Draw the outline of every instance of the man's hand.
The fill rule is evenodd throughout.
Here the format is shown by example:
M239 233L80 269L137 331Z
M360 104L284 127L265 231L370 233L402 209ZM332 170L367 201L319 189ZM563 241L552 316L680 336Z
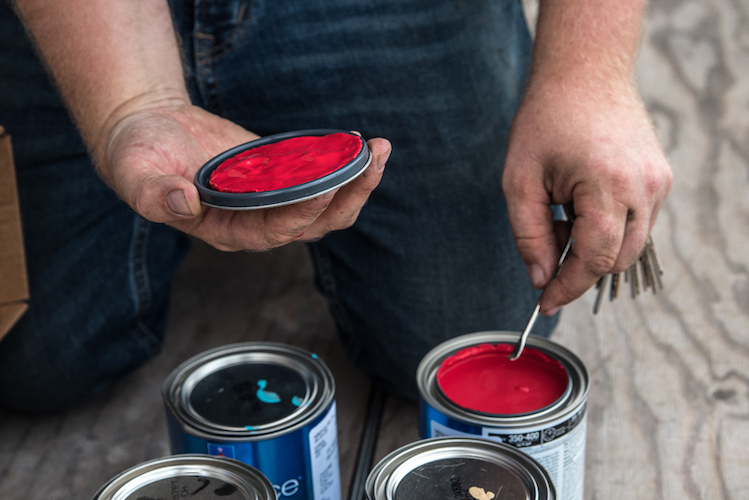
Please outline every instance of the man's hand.
M640 253L671 185L672 173L659 145L645 109L631 85L598 87L567 85L557 80L531 86L513 124L503 180L513 232L534 286L538 288L546 287L541 300L541 312L549 315L583 294L604 274L622 272L634 262ZM575 218L572 230L573 245L564 266L557 279L552 280L560 251L549 208L549 204L562 204L571 210Z
M373 155L372 162L365 172L347 185L311 200L288 206L260 210L230 211L201 206L197 190L192 181L197 170L212 157L227 149L259 137L233 123L187 103L179 104L169 101L166 106L146 107L118 119L102 148L103 156L100 166L102 176L124 200L142 216L153 222L162 222L201 239L222 250L266 250L298 240L308 241L321 238L328 232L348 227L354 222L372 190L379 184L390 150L390 144L385 139L372 139L368 144Z
M259 137L239 126L191 105L185 86L180 54L168 5L165 0L71 0L64 2L49 0L16 0L17 10L33 37L74 117L102 177L131 207L148 220L168 224L224 250L261 250L276 247L295 240L314 240L326 233L352 225L370 193L378 184L390 150L389 142L375 138L368 143L374 159L364 173L337 191L298 204L264 210L230 211L202 207L192 179L201 165L220 152Z
M672 173L658 143L650 120L633 83L633 73L645 0L623 0L615 2L598 2L591 0L541 0L531 74L526 94L511 128L503 181L512 230L534 287L544 288L539 311L548 316L586 292L603 274L621 272L633 263L642 249L671 185ZM565 205L575 217L571 235L573 243L566 262L558 277L553 279L560 251L549 207L552 203Z

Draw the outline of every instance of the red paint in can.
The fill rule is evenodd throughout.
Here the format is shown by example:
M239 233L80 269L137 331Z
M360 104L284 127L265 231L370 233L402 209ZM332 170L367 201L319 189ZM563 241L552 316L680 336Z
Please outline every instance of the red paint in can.
M489 414L514 415L538 411L553 404L561 398L567 389L569 378L567 371L561 363L540 350L531 348L524 351L522 356L513 362L509 358L513 347L509 344L491 344L486 343L462 349L443 361L436 375L438 385L447 398L462 408Z

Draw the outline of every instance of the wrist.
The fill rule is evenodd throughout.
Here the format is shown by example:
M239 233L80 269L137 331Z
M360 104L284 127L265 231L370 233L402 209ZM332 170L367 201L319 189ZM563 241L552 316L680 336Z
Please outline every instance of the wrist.
M565 115L571 111L576 110L580 112L591 111L598 113L608 110L612 112L616 109L644 110L644 106L634 79L609 77L599 74L592 74L583 70L571 69L561 75L551 72L540 72L532 74L525 93L523 102L526 107L529 103L533 103L534 108L566 110Z
M185 89L174 86L158 88L148 91L125 100L114 106L98 120L99 125L94 128L89 134L84 133L84 138L89 146L90 152L98 171L105 181L109 181L107 163L108 151L115 139L119 130L127 127L128 122L147 112L170 111L192 105Z

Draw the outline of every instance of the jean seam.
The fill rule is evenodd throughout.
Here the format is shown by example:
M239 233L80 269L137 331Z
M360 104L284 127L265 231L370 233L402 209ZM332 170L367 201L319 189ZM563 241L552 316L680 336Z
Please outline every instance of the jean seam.
M140 217L134 216L134 232L130 250L131 256L131 279L135 309L135 318L141 318L146 315L152 306L152 293L147 265L147 251L150 238L151 223ZM138 319L129 329L135 338L147 352L153 354L159 351L160 343L152 332Z
M215 77L213 67L213 60L210 56L204 55L207 51L202 50L198 50L197 54L196 77L198 86L201 91L204 102L204 106L211 111L222 114L224 109L218 92L218 88L215 81ZM210 44L214 36L198 33L196 43L200 47L206 44Z
M242 3L238 17L237 27L232 32L230 36L220 44L215 46L211 45L207 48L200 48L197 53L199 59L207 58L213 61L220 59L234 52L240 45L242 41L246 38L250 31L254 4L254 0L247 0ZM216 38L210 34L200 32L196 35L200 38L212 41ZM201 18L201 24L205 24Z
M249 33L252 22L253 0L244 0L240 7L239 13L237 17L237 25L228 38L218 45L214 46L215 36L209 33L205 33L199 30L195 33L196 57L196 77L198 86L201 91L205 106L209 110L222 115L225 109L222 102L215 76L214 62L234 52L240 45ZM201 10L199 14L199 27L209 25L205 18L205 13Z

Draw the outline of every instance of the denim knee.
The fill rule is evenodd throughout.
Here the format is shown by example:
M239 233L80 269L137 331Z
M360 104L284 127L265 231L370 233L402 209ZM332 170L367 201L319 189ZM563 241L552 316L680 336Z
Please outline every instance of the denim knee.
M57 412L76 405L109 388L160 351L168 316L169 287L173 275L188 251L189 239L169 227L149 223L124 207L100 219L100 224L70 239L58 247L43 254L33 247L29 253L29 277L31 293L29 309L0 344L0 407L10 410L28 412Z

